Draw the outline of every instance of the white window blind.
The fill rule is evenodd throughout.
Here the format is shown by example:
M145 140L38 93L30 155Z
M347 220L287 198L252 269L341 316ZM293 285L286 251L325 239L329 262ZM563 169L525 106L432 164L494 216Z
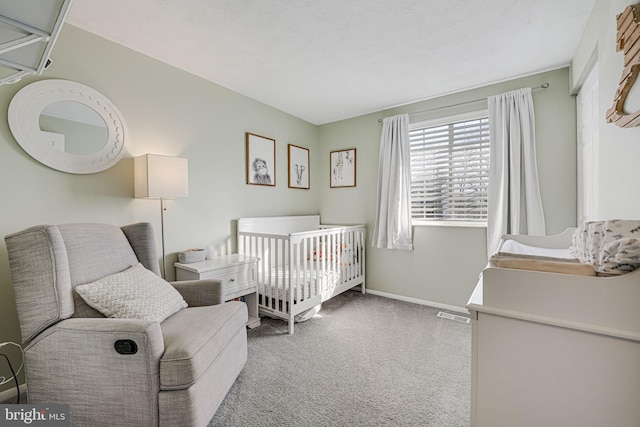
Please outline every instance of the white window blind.
M489 127L487 110L459 116L453 116L433 121L411 124L410 129L411 167L412 182L411 187L411 209L414 222L457 222L463 225L486 224L487 214L487 194L489 174Z

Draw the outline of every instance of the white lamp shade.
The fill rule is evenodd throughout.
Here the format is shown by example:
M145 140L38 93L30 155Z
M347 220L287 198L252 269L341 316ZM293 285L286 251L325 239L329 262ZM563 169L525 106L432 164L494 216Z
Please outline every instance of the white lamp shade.
M136 198L169 198L188 197L188 159L166 156L149 154L134 158L135 189L134 194Z

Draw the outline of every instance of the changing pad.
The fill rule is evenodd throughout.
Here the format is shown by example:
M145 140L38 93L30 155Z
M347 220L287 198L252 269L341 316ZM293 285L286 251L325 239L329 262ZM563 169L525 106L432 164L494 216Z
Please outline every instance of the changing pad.
M594 276L597 274L591 265L581 263L578 259L571 256L569 252L569 248L556 249L530 246L513 240L506 240L499 246L499 251L490 258L490 266L502 268L519 269L539 271L556 273L589 276Z

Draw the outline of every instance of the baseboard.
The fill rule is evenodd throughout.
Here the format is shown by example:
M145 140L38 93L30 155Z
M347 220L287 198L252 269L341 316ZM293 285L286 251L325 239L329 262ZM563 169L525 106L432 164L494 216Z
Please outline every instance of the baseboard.
M10 389L0 392L0 404L12 404L17 402L17 395L15 387L10 388ZM20 400L21 404L27 402L27 388L26 384L19 384L20 396Z
M371 288L366 288L366 292L371 294L384 297L422 305L428 306L458 313L469 315L470 313L466 308L429 301L408 297L389 293L370 289Z

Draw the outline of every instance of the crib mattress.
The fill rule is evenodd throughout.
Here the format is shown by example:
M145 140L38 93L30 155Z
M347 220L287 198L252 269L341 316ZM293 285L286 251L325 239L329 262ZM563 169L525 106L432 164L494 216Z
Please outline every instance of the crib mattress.
M294 303L303 300L307 297L312 297L318 295L327 295L331 293L339 283L342 276L342 269L335 270L331 269L319 270L294 270L291 274L287 268L283 270L272 268L268 278L259 284L258 290L260 294L268 298L273 298L287 301L289 293L289 286L293 281L293 293Z

